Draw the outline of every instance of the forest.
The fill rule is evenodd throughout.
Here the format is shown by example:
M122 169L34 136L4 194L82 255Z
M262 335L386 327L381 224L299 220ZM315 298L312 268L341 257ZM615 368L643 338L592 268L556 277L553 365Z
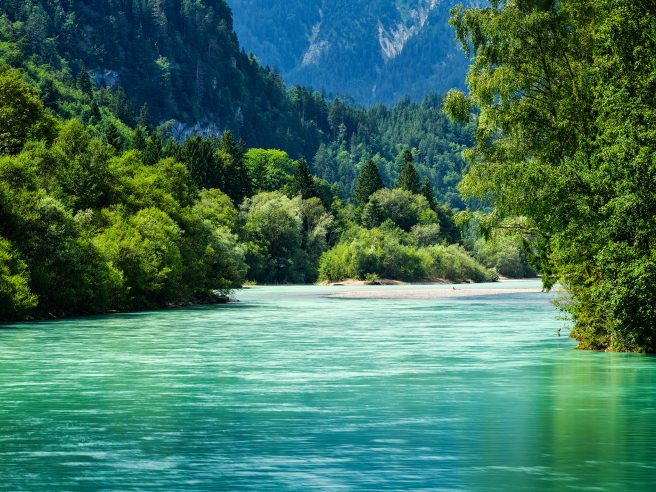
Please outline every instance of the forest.
M339 194L339 187L313 175L304 159L292 160L283 150L248 149L227 130L221 137L191 136L180 142L147 124L145 113L126 142L116 130L105 131L74 118L65 121L52 115L18 71L6 69L0 76L0 114L8 130L0 136L0 186L2 253L2 319L18 319L28 315L50 316L152 308L191 302L208 302L248 280L267 283L329 281L353 278L373 280L384 276L404 280L443 279L462 281L495 280L498 271L480 264L462 245L463 238L450 207L436 201L428 177L421 182L410 149L402 153L403 166L393 188L386 188L375 161L369 160L357 177L352 198L346 203ZM92 98L82 90L92 84L83 71L75 89L80 98ZM502 264L510 269L525 262L518 256ZM508 250L520 254L517 243Z

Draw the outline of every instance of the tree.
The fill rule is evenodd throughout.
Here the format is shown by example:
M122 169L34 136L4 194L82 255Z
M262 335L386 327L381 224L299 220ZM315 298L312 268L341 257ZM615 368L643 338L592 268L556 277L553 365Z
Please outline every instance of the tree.
M11 71L0 75L0 154L6 153L13 154L18 153L28 138L29 131L42 117L43 106L36 93L32 88L22 81L17 72Z
M198 135L194 135L185 139L184 143L180 146L175 155L180 161L186 164L194 181L199 188L219 188L223 186L224 170L221 161L217 155L218 145L216 138L210 139L202 137Z
M420 191L420 183L419 176L413 163L413 158L411 150L406 150L403 154L403 161L404 161L402 169L398 179L395 185L395 188L406 190L417 195Z
M105 142L117 150L121 150L123 147L123 139L116 126L112 121L104 121L103 124L103 135Z
M437 216L430 208L426 199L422 196L413 194L407 190L395 189L391 190L387 189L381 189L373 194L363 209L362 218L362 222L365 226L370 228L377 227L389 220L405 231L410 231L412 227L421 222L437 222Z
M297 281L303 281L305 272L303 270L306 260L302 247L303 235L303 221L301 215L301 198L297 196L291 200L280 192L258 194L244 202L242 209L244 224L242 234L248 245L247 260L250 268L248 278L260 281L278 282Z
M180 250L181 231L177 224L164 212L155 208L147 208L127 217L117 212L111 216L112 226L94 239L95 245L112 263L121 273L125 283L128 305L133 308L139 308L159 306L166 299L176 300L179 295L179 282L182 271L182 262Z
M224 182L223 185L223 190L233 201L238 206L244 199L252 194L252 183L245 162L244 141L235 141L229 129L222 136L220 140L217 155L222 162Z
M93 83L90 76L88 72L84 66L82 66L77 78L76 84L78 88L84 94L89 97L93 97Z
M293 182L294 192L300 194L303 199L307 199L316 196L317 194L313 176L305 159L300 159L296 164L296 168Z
M470 102L480 108L478 116L471 116L476 126L476 145L466 154L471 165L461 187L466 196L486 199L496 208L489 222L502 228L515 218L521 219L521 229L540 264L546 288L559 281L570 293L569 301L563 305L575 321L572 334L583 348L656 352L656 248L652 239L656 233L653 218L656 212L656 189L652 178L656 159L656 136L653 123L656 113L652 81L655 75L656 43L652 34L656 26L653 2L620 0L589 1L573 0L548 1L528 0L520 2L498 1L489 8L456 9L452 21L464 48L473 59L469 76ZM446 109L462 107L462 94L452 93L445 104ZM452 117L461 118L467 112L453 111Z
M437 206L437 202L436 202L431 184L429 178L425 177L420 190L420 194L425 197L431 209L435 210Z
M368 201L371 195L384 187L383 182L377 167L373 160L369 160L360 172L355 185L353 197L355 202L358 206L364 206Z
M21 259L18 253L13 247L11 243L0 236L0 321L5 321L20 320L22 316L37 306L38 297L30 291L29 284L29 274L26 263Z
M139 115L136 122L137 126L141 126L148 131L152 130L152 122L149 110L148 104L144 103L140 109Z
M134 130L132 140L132 148L136 150L142 151L146 150L148 142L148 134L146 129L142 126L137 126Z
M273 191L281 189L286 186L291 186L296 168L293 160L284 151L272 149L249 149L245 155L245 161L251 181L255 192Z

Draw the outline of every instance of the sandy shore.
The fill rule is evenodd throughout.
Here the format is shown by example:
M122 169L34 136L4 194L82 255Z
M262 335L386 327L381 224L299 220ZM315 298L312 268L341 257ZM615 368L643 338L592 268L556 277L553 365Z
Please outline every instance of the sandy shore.
M381 287L370 287L353 290L346 290L342 292L331 293L326 297L349 299L411 299L424 300L465 297L472 297L534 293L542 293L542 286L534 281L518 282L514 281L511 285L504 285L506 282L500 282L497 287L491 287L473 284L469 285L428 285L424 286L408 285L397 288Z

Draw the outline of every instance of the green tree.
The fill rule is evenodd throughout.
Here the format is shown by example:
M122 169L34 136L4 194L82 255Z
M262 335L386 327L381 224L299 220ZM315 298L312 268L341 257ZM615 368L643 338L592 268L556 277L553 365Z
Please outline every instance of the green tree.
M0 75L0 154L6 153L14 154L19 152L28 138L30 129L42 118L43 106L35 91L22 80L17 72L11 71Z
M371 195L381 189L385 187L377 167L373 160L369 160L362 169L359 175L355 185L353 197L355 202L358 206L363 206L368 202Z
M300 159L296 164L293 183L294 193L300 194L303 199L306 199L317 196L317 192L313 177L307 163L304 159Z
M83 65L78 75L76 82L78 89L88 97L93 97L93 83L90 76L88 72Z
M118 212L111 215L112 225L94 239L95 245L102 253L120 271L125 284L126 303L130 308L158 307L166 300L178 300L180 295L179 282L183 267L180 249L181 231L175 222L161 210L154 208L146 208L127 218Z
M245 198L251 195L252 191L252 185L245 161L244 145L242 141L235 141L229 129L221 137L217 153L218 157L223 163L223 174L224 178L223 189L236 205L240 204Z
M430 180L426 177L423 182L421 186L420 193L427 201L431 209L435 210L437 206L437 203L435 199L433 189L430 183Z
M13 247L11 243L0 236L0 321L20 320L22 316L28 313L37 306L37 296L32 293L29 286L29 274L26 263L20 258L19 254Z
M303 220L301 214L301 197L291 199L279 192L260 193L245 201L242 210L244 225L242 234L247 244L247 261L249 265L248 278L260 281L277 282L283 282L304 281L304 269L307 259L302 249L303 235Z
M397 189L381 189L373 194L363 209L362 218L362 223L367 227L372 228L377 227L389 220L405 231L410 231L412 227L419 223L437 222L437 217L434 212L430 209L429 204L423 196L413 194L407 190Z
M296 169L293 161L286 152L280 150L270 149L249 149L245 155L245 162L255 192L274 191L281 189L286 186L291 186Z
M103 131L102 131L105 142L115 149L118 150L122 150L124 143L123 139L116 126L112 121L104 121L103 124Z
M653 35L656 21L652 2L617 0L599 2L566 0L548 2L536 1L498 1L489 8L457 9L452 20L463 46L473 59L469 75L470 101L481 109L478 115L472 117L476 127L476 144L467 154L471 167L461 187L467 195L488 200L496 209L489 223L503 225L511 217L523 218L522 232L530 239L547 287L559 280L570 292L570 301L562 306L574 317L573 335L585 349L656 351L656 269L653 222L645 217L653 217L656 206L652 176L656 144L653 122L656 104L649 80L653 80L656 46ZM445 108L462 105L454 99ZM454 92L450 98L463 98Z
M412 152L409 149L403 152L403 166L397 181L395 187L399 189L406 190L414 194L419 194L421 186L419 176L413 162Z
M145 130L150 131L152 130L152 120L150 114L149 108L147 103L144 103L141 107L139 113L136 123L136 125L144 128Z

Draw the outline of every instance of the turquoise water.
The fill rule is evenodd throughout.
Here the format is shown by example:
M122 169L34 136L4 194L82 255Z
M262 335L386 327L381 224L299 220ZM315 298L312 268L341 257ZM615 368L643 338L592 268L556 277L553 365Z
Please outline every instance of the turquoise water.
M309 287L259 287L238 293L240 304L18 325L0 329L0 490L241 490L270 491L455 490L653 490L656 483L656 360L648 356L578 352L573 341L555 331L568 329L545 295L527 294L432 300L360 300L325 298L325 294L341 288Z

